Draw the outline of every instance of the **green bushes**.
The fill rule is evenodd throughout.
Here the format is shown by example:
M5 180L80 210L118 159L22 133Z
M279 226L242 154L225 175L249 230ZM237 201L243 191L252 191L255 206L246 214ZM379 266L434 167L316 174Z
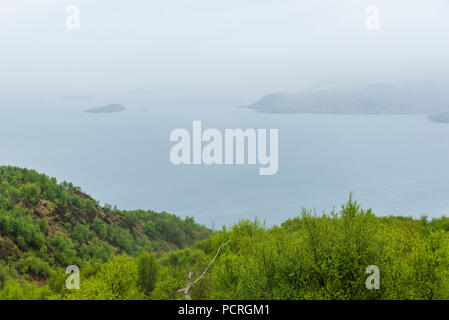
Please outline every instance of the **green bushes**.
M33 253L27 252L23 257L16 262L15 266L20 273L25 274L30 274L38 278L46 278L50 275L51 269L49 264L41 259L37 257L33 256Z
M0 300L45 300L50 298L52 294L50 290L46 287L40 288L33 284L25 281L20 281L9 279L11 280L7 280L4 286L0 291Z
M120 300L127 299L134 300L143 299L143 292L139 290L138 283L139 280L138 267L134 259L126 255L114 256L105 264L101 268L96 274L86 279L82 278L79 290L75 290L67 296L70 299L93 300Z
M77 264L75 258L77 254L76 249L75 251L71 240L67 236L59 232L58 232L54 238L52 243L54 250L54 255L56 259L61 265L66 266L73 264Z
M151 293L154 290L157 276L159 267L155 254L146 253L141 255L137 258L137 262L139 275L139 279L140 285L144 292L147 294Z
M257 221L242 221L228 230L221 231L209 239L197 243L193 248L167 254L161 258L161 270L152 298L172 299L180 297L174 289L185 287L188 270L198 274L205 268L197 262L211 260L220 244L231 238L230 244L224 248L207 275L200 281L201 285L192 289L192 298L221 299L394 299L449 299L449 234L445 229L446 218L429 222L407 218L377 217L369 210L364 210L351 199L339 211L319 217L304 209L299 217L285 222L281 227L266 228ZM365 284L367 266L376 265L380 271L380 289L368 290ZM199 252L192 260L192 252Z
M0 264L0 290L3 289L4 285L5 285L6 281L8 278L9 271L7 267L1 263Z

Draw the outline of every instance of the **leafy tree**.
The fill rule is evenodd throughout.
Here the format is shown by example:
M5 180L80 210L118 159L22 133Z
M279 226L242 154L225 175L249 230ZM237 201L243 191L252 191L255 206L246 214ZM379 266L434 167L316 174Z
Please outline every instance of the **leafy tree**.
M139 274L140 285L146 294L150 293L154 290L157 276L159 267L155 254L145 253L137 257L137 262Z
M80 289L71 294L69 298L74 299L80 299L95 300L99 299L110 300L137 299L143 299L143 292L140 291L138 287L138 277L139 279L137 263L131 257L124 255L120 255L111 258L107 263L103 265L100 271L94 276L81 283Z

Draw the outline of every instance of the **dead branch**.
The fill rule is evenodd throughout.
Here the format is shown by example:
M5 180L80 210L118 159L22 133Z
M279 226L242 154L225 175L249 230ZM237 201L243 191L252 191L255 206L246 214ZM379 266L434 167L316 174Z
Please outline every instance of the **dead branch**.
M228 242L222 243L222 244L218 249L215 256L203 272L197 279L192 282L191 281L191 277L192 279L193 272L189 272L188 276L188 280L186 288L181 289L176 292L180 293L184 293L185 295L185 299L187 300L191 300L190 291L199 280L204 277L207 272L216 259L221 249L231 241L231 240L226 241Z

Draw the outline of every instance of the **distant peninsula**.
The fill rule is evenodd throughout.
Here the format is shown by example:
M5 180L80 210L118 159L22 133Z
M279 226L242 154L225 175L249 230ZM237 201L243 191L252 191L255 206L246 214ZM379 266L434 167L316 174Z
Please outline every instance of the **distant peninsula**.
M89 109L84 111L84 112L89 113L115 113L127 110L123 105L115 103L111 103L106 105Z
M400 85L385 83L376 83L347 88L331 87L317 87L305 89L300 93L274 93L266 95L256 102L242 107L253 109L259 112L268 113L317 113L340 114L422 114L426 115L435 114L435 116L428 116L431 121L449 122L449 97L436 87L420 85Z
M446 112L444 113L429 115L428 118L430 121L442 123L449 123L449 112Z

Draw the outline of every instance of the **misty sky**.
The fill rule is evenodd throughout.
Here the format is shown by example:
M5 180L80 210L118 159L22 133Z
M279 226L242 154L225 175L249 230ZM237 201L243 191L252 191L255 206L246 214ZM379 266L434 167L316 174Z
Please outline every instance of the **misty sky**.
M418 78L445 76L449 69L449 0L341 0L315 0L311 1L289 0L121 0L0 0L0 96L58 96L68 94L109 94L140 88L148 90L209 97L258 97L271 92L297 92L304 87L317 83L336 82L402 81ZM366 15L365 10L368 5L377 5L381 10L380 31L368 30L365 26ZM67 5L77 5L80 9L80 30L66 30Z

